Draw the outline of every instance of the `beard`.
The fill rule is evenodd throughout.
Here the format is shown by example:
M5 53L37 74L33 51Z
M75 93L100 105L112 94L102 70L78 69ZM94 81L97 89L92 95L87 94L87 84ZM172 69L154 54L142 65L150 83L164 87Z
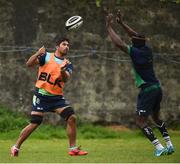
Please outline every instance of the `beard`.
M60 52L63 56L67 55L67 52L69 51L65 50Z

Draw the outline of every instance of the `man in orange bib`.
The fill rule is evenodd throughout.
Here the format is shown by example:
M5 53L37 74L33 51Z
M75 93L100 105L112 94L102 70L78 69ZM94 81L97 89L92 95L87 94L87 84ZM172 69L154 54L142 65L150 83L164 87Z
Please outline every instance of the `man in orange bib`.
M68 101L64 97L63 90L65 82L69 79L72 73L73 68L71 62L65 58L66 55L69 49L69 40L66 38L60 38L56 43L56 49L55 53L51 53L47 52L44 46L39 49L35 54L30 57L26 64L30 67L37 65L39 65L38 77L35 85L36 89L33 97L33 101L31 115L31 120L29 124L22 130L18 139L17 140L15 145L11 147L11 156L18 156L20 148L22 144L30 135L41 123L43 119L44 112L55 112L59 114L67 123L67 133L69 141L69 149L68 154L72 156L75 155L85 155L89 153L82 150L76 146L76 119L75 115L74 110L70 105Z

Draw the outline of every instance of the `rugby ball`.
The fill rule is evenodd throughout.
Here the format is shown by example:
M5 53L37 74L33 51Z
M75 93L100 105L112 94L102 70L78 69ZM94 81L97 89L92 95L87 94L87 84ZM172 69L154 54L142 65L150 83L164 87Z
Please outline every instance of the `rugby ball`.
M66 21L65 26L67 30L77 29L78 28L83 24L83 20L81 16L73 16L71 17Z

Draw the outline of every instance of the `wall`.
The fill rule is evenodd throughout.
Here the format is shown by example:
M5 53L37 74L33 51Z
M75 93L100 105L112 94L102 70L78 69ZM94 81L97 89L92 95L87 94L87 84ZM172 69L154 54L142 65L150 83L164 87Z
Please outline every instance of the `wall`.
M179 102L180 96L180 90L179 79L180 68L179 64L180 60L178 53L180 49L180 28L179 24L180 20L180 6L174 3L161 3L157 0L149 1L128 0L118 1L114 4L103 0L103 4L100 8L96 8L94 1L77 1L69 0L63 3L57 0L52 1L48 0L43 1L39 0L28 1L24 0L8 1L0 0L0 18L0 76L1 84L0 103L10 107L13 110L17 110L25 112L29 114L31 107L31 102L33 91L33 86L36 79L37 68L29 69L24 64L33 52L34 53L41 45L45 45L48 51L54 51L54 38L58 35L63 33L71 39L71 50L68 55L74 66L74 72L72 78L67 84L65 91L65 96L72 104L76 111L79 118L83 121L105 124L113 123L134 126L135 103L138 91L135 87L131 72L131 65L127 56L114 46L108 37L105 27L105 16L103 12L103 6L109 6L116 9L120 7L125 14L124 18L128 24L147 35L155 52L155 69L160 80L164 91L162 107L162 117L172 124L179 124L180 112L180 106ZM64 22L69 17L76 14L82 15L84 19L84 23L81 29L69 32L64 29ZM122 29L115 24L114 27L127 43L129 43L127 36ZM58 117L53 115L51 119L45 118L49 122L57 122ZM84 57L79 56L84 55Z

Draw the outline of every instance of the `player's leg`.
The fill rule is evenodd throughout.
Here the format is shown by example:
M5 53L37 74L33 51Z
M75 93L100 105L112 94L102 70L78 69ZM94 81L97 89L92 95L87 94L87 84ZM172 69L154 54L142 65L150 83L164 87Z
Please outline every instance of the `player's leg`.
M69 107L64 108L61 112L60 115L66 122L67 124L67 134L69 141L69 146L72 147L76 146L76 118L73 108Z
M61 108L56 109L56 112L60 114L60 115L67 123L67 134L69 141L69 155L87 155L88 153L88 152L81 150L80 149L80 148L76 146L76 117L74 111L75 110L71 107L69 106L65 106L67 107Z
M29 125L28 125L22 130L18 139L16 143L16 147L19 148L20 148L21 144L25 141L23 140L26 140L33 131L41 124L43 117L43 113L32 111L31 114L31 119Z
M43 114L42 112L38 112L32 111L31 114L31 120L29 124L22 130L17 140L15 145L13 147L12 145L11 151L11 155L14 156L18 156L19 151L22 144L30 135L41 123L43 118Z
M143 90L139 93L137 103L137 109L136 113L137 115L136 119L136 123L141 129L144 134L155 147L156 151L155 150L155 155L158 156L165 154L166 152L165 148L162 145L156 137L153 132L151 128L152 127L149 127L147 123L148 119L148 116L151 114L154 100L155 98L156 93L154 92L143 92Z
M155 147L157 149L162 149L164 148L154 134L150 126L148 126L147 121L147 117L141 116L137 116L136 119L136 124L139 126L143 133Z
M45 108L46 110L46 103L44 103L44 101L40 96L35 94L33 97L32 109L31 114L31 118L30 122L21 132L18 139L17 138L16 144L12 147L11 148L11 155L14 156L18 156L18 153L20 148L22 144L30 135L41 123L43 119L43 113Z
M163 137L165 141L167 146L168 154L172 154L174 152L174 148L169 135L166 127L165 122L160 119L160 105L162 98L162 92L163 91L159 90L159 94L158 94L156 103L154 107L152 117Z

